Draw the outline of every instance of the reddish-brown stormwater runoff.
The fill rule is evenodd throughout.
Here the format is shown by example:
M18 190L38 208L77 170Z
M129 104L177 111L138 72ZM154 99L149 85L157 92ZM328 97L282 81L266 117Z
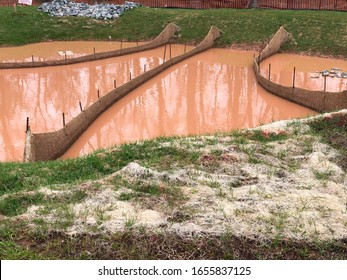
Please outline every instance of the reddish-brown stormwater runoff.
M47 42L15 47L1 48L0 57L0 62L31 62L33 58L36 61L54 60L65 59L65 53L67 58L81 57L80 56L93 54L95 49L95 53L132 47L145 44L145 42L140 42L136 43L132 42L105 42L83 41L75 41L73 42Z
M189 59L168 69L121 100L100 116L66 153L63 158L76 157L87 154L99 148L106 148L117 144L162 136L199 134L253 127L276 120L297 118L317 114L313 111L277 97L267 92L257 84L252 67L253 52L224 49L212 49ZM67 122L80 113L79 101L84 109L98 99L98 92L102 96L114 88L114 83L118 86L130 80L130 75L134 77L158 65L163 62L164 46L150 51L104 60L66 66L26 69L0 70L0 161L22 161L25 136L26 117L30 117L30 125L33 133L53 131L63 126L62 114L64 111ZM184 53L184 46L172 45L172 57ZM7 61L24 59L16 56L16 48L1 60ZM70 50L74 53L90 54L78 50L66 45L63 50ZM336 64L327 63L324 68L337 67L341 61L336 59ZM166 59L171 55L167 48ZM42 58L54 56L54 52ZM93 45L99 48L94 41L88 48ZM119 43L115 43L118 49Z
M276 54L265 60L261 64L261 73L264 77L268 77L269 71L269 64L271 64L270 69L270 79L274 82L286 86L292 86L294 82L295 87L318 91L322 91L325 89L329 92L341 92L347 89L347 60L312 57L292 54ZM295 68L295 80L293 82L294 66Z

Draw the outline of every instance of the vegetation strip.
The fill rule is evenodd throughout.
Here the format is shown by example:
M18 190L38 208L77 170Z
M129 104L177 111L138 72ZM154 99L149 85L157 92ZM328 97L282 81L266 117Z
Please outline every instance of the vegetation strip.
M5 235L0 244L0 259L76 259L95 260L99 259L142 260L160 259L165 260L193 260L216 259L232 259L245 260L256 259L279 260L283 259L294 260L298 259L325 260L335 259L344 260L347 255L347 241L324 242L309 243L302 241L297 242L288 240L257 240L229 235L217 236L208 236L184 237L172 234L160 234L153 232L146 232L138 233L131 230L123 233L100 235L91 235L85 234L72 237L58 232L52 232L47 235L39 232L30 234L20 231L8 229L8 232L0 232Z
M295 39L290 40L284 47L286 51L347 57L347 39L346 35L347 18L345 13L341 12L311 11L246 10L223 9L209 10L167 9L142 7L129 11L117 20L107 21L83 18L70 17L54 18L38 11L36 7L18 7L18 12L14 15L12 7L0 7L0 46L18 45L51 40L109 40L109 36L114 40L127 40L132 41L153 39L170 21L181 27L181 33L177 39L177 43L189 43L194 44L201 41L212 24L223 31L223 35L217 42L218 47L228 47L234 43L240 46L249 45L259 49L277 30L281 24Z

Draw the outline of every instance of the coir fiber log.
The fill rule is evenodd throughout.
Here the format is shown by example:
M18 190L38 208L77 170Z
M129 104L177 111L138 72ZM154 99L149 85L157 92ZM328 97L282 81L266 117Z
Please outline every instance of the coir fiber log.
M45 67L67 65L97 60L110 58L144 51L156 48L165 44L169 43L179 29L175 24L171 23L166 26L166 27L155 39L148 43L144 45L111 51L99 53L94 53L90 55L83 56L76 58L65 59L59 60L46 61L24 62L4 63L0 63L0 69L15 69L22 68Z
M216 38L220 37L220 30L214 27L212 27L204 40L194 49L186 53L171 59L157 67L144 73L125 84L113 90L107 94L101 97L93 104L68 123L60 130L54 132L34 134L29 130L27 133L24 155L24 159L26 162L35 161L40 161L55 160L64 154L67 150L90 125L93 121L116 102L141 85L154 77L163 71L170 67L212 47Z
M280 49L282 45L289 37L289 33L281 26L279 29L270 41L260 53L259 55L254 57L253 66L258 83L268 91L278 96L319 112L326 112L344 109L347 108L347 91L339 92L314 91L298 88L294 86L290 87L277 84L264 77L260 73L260 63L265 59L277 53Z

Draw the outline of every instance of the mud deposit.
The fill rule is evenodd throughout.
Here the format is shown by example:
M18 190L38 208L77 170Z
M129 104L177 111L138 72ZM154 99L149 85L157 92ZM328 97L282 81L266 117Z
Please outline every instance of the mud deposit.
M151 81L146 83L106 111L80 138L64 156L64 158L81 156L99 148L105 148L116 144L161 136L211 133L239 128L253 127L276 120L302 117L315 114L315 112L272 95L257 85L252 68L253 52L221 49L213 49L190 59L169 69ZM0 161L21 161L23 156L26 118L30 117L31 130L35 133L60 129L63 124L62 115L64 111L67 122L80 113L79 101L84 109L98 99L98 92L102 95L138 75L162 63L164 52L163 47L150 51L116 58L76 65L45 68L6 70L0 70ZM53 49L51 43L47 43L49 51L39 51L43 59L57 59L57 51L71 50L75 55L91 54L95 45L97 50L102 49L94 42L89 42L80 49L67 45ZM31 45L32 49L24 54L17 48L4 48L8 52L5 57L2 50L0 60L5 61L30 61L33 50L39 47ZM184 46L172 45L171 57L184 53ZM120 47L120 43L114 43L102 50L116 49ZM166 60L171 56L167 47Z

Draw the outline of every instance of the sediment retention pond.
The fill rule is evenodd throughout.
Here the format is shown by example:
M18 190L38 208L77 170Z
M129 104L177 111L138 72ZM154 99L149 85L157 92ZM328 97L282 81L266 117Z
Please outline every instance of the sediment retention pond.
M225 49L211 49L188 59L168 69L120 100L99 117L82 135L64 155L63 158L76 157L87 154L99 148L106 148L117 144L162 136L199 134L253 127L276 120L296 118L316 114L316 112L273 95L257 84L252 66L254 52ZM0 161L22 161L25 139L26 118L29 117L31 130L35 133L57 130L63 126L62 113L64 113L67 122L80 113L81 107L86 108L97 101L98 94L103 95L133 78L161 64L165 59L179 55L192 48L184 45L171 45L171 52L167 46L166 53L163 47L139 53L97 61L63 66L28 69L0 70ZM1 49L0 61L30 61L33 55L42 59L50 59L65 58L58 51L70 51L69 55L75 56L92 53L94 47L100 51L119 48L121 42L89 42L85 44L59 42L30 45L23 47ZM339 60L320 59L318 68L347 67L347 62ZM272 73L279 75L279 83L287 75L291 75L290 71L283 71L272 62ZM299 66L300 59L296 65L298 73L304 75L311 71ZM340 83L335 82L338 91L345 86L346 79L341 79ZM124 48L129 43L122 43ZM261 65L267 65L265 60Z
M347 60L328 58L323 58L306 56L294 54L276 54L264 60L261 64L261 73L264 77L268 77L269 69L269 64L271 64L270 75L271 81L284 86L292 86L293 82L293 78L294 66L296 73L295 86L299 88L310 90L317 90L317 91L326 89L327 92L342 92L347 90L347 79L345 75L347 76ZM326 78L321 72L326 72ZM345 78L340 77L342 73ZM331 72L335 74L330 74Z

